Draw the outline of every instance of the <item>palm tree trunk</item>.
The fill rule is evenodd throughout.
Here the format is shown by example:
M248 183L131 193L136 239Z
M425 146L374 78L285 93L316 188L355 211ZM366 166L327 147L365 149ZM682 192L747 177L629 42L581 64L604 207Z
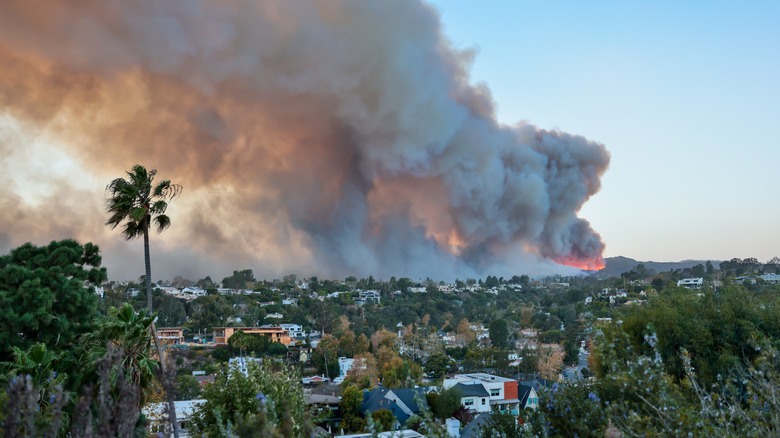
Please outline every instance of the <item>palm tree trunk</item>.
M152 313L152 300L151 277L151 265L150 260L149 237L149 228L148 223L144 232L144 240L145 262L145 283L147 295L147 300L148 314L151 315Z
M148 222L144 233L145 269L145 280L147 292L147 302L149 315L152 316L152 300L151 277L151 269L149 243L149 229ZM165 382L163 384L167 397L169 417L175 438L179 438L179 433L177 423L175 406L172 394ZM154 322L151 323L150 328L156 347L162 370L163 380L170 378L166 372L166 362L158 339Z

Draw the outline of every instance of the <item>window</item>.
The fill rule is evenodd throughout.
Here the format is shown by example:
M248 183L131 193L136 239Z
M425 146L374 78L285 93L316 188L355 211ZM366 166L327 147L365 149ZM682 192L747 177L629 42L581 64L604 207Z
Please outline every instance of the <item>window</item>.
M485 405L486 403L486 399L484 398L480 399L482 400L482 405Z
M463 406L473 406L474 404L474 400L472 399L465 399L463 404L465 405Z
M491 389L490 395L492 396L490 397L495 397L500 395L500 389Z

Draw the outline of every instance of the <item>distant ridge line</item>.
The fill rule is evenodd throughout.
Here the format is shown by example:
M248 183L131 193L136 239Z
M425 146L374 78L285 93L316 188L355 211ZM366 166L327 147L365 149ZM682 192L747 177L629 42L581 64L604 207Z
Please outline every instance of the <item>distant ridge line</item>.
M690 268L699 264L706 265L708 260L693 260L689 259L676 262L639 261L634 259L623 256L611 257L605 259L605 267L602 269L591 274L600 277L605 277L620 276L622 273L632 271L638 264L644 264L646 268L657 273L677 269L683 269ZM721 260L709 260L717 270L720 264Z

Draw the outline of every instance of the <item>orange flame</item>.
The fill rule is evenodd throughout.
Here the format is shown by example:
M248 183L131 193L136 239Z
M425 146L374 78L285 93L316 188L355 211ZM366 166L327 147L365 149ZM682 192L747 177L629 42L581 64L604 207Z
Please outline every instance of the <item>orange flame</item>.
M593 271L603 269L605 265L603 258L599 256L598 258L594 259L579 259L573 256L566 256L568 257L558 258L554 259L557 263L573 267L584 270Z
M446 248L449 253L455 256L459 256L464 248L468 246L467 242L461 237L456 229L453 228L448 231L440 232L427 231L426 237L434 239L440 247Z

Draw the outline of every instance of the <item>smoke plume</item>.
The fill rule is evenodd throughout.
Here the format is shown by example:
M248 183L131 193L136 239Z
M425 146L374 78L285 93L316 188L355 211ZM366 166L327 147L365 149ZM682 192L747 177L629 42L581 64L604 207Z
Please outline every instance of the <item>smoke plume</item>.
M331 0L296 2L277 0L76 0L64 3L29 0L0 4L0 152L6 173L0 177L0 244L5 248L26 241L71 237L100 244L113 278L142 272L139 242L123 243L118 235L104 228L104 185L136 163L158 169L158 176L184 185L184 194L171 205L172 228L151 241L157 279L180 274L196 277L250 267L260 274L300 273L463 277L497 269L520 274L528 264L548 260L591 269L602 264L603 242L577 213L585 201L598 191L610 158L604 147L581 137L521 123L514 126L499 125L488 88L468 83L473 52L454 49L443 33L437 11L418 1Z

